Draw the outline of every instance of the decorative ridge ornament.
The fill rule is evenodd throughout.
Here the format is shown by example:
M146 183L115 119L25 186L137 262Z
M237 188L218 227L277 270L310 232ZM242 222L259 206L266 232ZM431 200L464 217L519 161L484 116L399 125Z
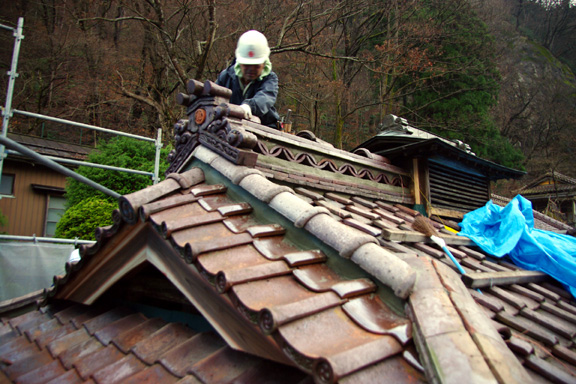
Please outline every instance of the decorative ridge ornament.
M180 120L174 125L174 148L168 156L169 167L165 174L178 172L186 163L195 149L200 145L204 145L235 164L249 166L255 166L258 154L251 150L256 147L258 140L255 135L245 130L242 126L243 110L238 105L229 104L229 99L231 95L231 91L210 81L202 83L196 80L189 80L187 87L187 94L179 93L176 98L178 103L186 107L188 118Z

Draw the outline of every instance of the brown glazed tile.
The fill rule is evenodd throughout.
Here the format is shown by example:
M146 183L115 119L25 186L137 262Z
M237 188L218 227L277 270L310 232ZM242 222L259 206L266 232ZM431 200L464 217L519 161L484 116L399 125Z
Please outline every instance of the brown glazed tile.
M90 335L94 335L95 332L116 321L134 313L134 311L130 309L126 308L115 308L83 323L84 327Z
M115 337L123 332L133 328L147 320L145 316L140 313L134 313L134 314L124 317L115 321L101 329L95 332L94 335L103 345L108 345Z
M530 283L526 285L529 289L530 289L542 295L548 299L553 300L551 301L556 302L560 300L560 296L557 294L535 283Z
M185 247L187 243L192 243L210 241L231 235L231 233L223 223L215 223L206 225L189 228L179 231L173 233L171 238L174 243L181 248Z
M149 367L141 361L135 355L130 354L113 364L103 367L92 375L95 381L100 384L106 384L121 383L126 379L135 374Z
M244 215L239 215L227 217L223 222L230 231L234 233L241 233L247 231L247 229L253 226L260 225L260 223L256 220L254 216L250 214Z
M18 329L19 326L28 322L40 321L41 322L45 321L46 319L40 312L36 311L32 311L11 319L7 321L7 325L8 324L14 329ZM31 325L32 327L35 325Z
M4 344L0 345L0 357L8 361L16 361L19 356L24 356L40 349L35 344L31 343L25 338L21 337L17 337L9 341Z
M235 201L231 200L228 196L224 194L209 196L204 197L197 202L202 206L202 208L209 212L215 211L222 207L233 206L237 204Z
M193 376L194 375L188 375L178 381L177 384L204 384Z
M518 316L512 316L503 311L496 314L496 320L521 333L538 341L543 343L548 346L552 347L558 343L558 339L556 335L549 331L538 326L534 323Z
M220 349L228 347L224 340L215 333L209 332L195 335L186 341L174 347L165 353L158 361L160 364L174 375L180 377L184 377L194 364L212 354Z
M46 384L75 384L84 383L84 381L78 374L75 370L70 370L65 373L47 382Z
M123 353L128 353L133 346L153 333L165 325L166 323L164 320L156 318L150 319L135 327L127 331L120 334L112 341L116 347L118 347Z
M576 325L576 315L562 309L547 301L540 305L540 309L560 318L573 324Z
M364 208L358 207L354 205L346 206L346 210L350 212L363 217L370 220L375 220L379 218L380 217L379 215L368 210Z
M126 355L115 346L114 345L110 345L88 355L77 361L73 365L83 379L86 380L94 373L105 367L109 366L123 359Z
M504 310L504 306L501 301L497 298L493 296L489 296L483 293L479 293L475 291L470 291L470 293L476 302L484 307L489 309L494 312L499 312Z
M255 312L267 307L279 306L308 299L316 294L307 289L296 281L292 275L287 275L268 279L248 282L244 284L239 284L235 286L231 290L238 300L246 307Z
M573 314L574 315L576 315L576 306L573 305L565 302L563 301L559 301L557 304L559 308L569 312Z
M82 328L83 324L88 321L102 314L107 310L105 307L95 306L90 306L82 313L77 316L72 317L69 321L78 329Z
M394 214L397 212L401 211L400 210L399 208L391 204L383 202L384 201L375 201L375 204L379 207Z
M512 284L507 287L512 291L518 293L532 300L537 303L535 307L531 307L531 309L535 309L537 307L542 303L545 301L545 297L542 295L521 285L517 284Z
M521 338L513 336L506 341L509 348L514 352L522 356L526 356L534 352L534 346L529 342Z
M370 201L358 196L352 196L351 199L353 202L358 203L358 204L371 210L374 209L375 209L379 206L377 204L371 201Z
M13 362L9 366L3 369L10 379L14 382L19 377L52 362L54 359L47 350L31 350L29 354L17 356L12 356L11 360L9 355L7 358L1 355L2 359Z
M194 202L198 200L198 198L192 194L185 194L183 195L178 195L163 199L159 201L143 205L139 209L141 221L146 221L152 214L172 208L190 205Z
M253 243L254 247L265 257L270 260L277 260L281 259L285 255L291 253L299 252L301 250L284 241L284 237L277 236L269 238L255 239Z
M539 283L542 287L543 288L548 290L556 294L561 298L567 301L567 302L571 302L574 303L574 297L565 289L561 285L556 282L557 283L552 283L553 280L547 280L549 281L544 281L540 283Z
M319 250L312 250L308 251L304 251L285 254L282 258L292 267L299 267L312 264L325 262L327 260L327 256L323 252Z
M294 277L302 284L309 289L315 292L324 292L332 289L332 286L346 281L336 274L334 271L324 264L316 264L296 269L293 272Z
M346 211L340 207L340 206L333 202L323 201L316 201L314 205L320 207L326 208L331 213L337 217L341 219L348 218L352 218L352 214L351 213Z
M55 328L51 330L39 335L35 338L35 342L39 347L43 348L50 343L64 336L78 330L70 323L66 324Z
M147 368L144 370L123 380L122 379L122 384L155 384L159 383L164 384L170 384L175 383L180 379L173 375L160 365L156 364L151 367Z
M104 348L104 347L100 342L93 338L91 338L83 342L79 343L60 353L58 357L66 369L71 369L74 363L89 354Z
M155 224L160 225L164 222L176 221L184 218L200 216L206 213L206 211L197 201L196 203L192 203L181 206L172 207L165 210L159 211L150 215L148 220Z
M47 332L57 329L63 326L54 318L47 320L43 323L39 324L35 327L29 329L24 332L25 336L32 342L34 342L36 338ZM0 346L2 343L0 339Z
M543 313L536 312L531 310L527 308L525 308L520 311L521 315L526 318L567 339L570 340L576 336L576 327L568 326L558 322Z
M370 280L366 278L359 278L361 279L350 280L337 283L332 286L332 290L338 294L342 298L349 298L374 292L377 290L377 286Z
M379 339L383 337L366 331L359 327L337 306L304 318L296 320L279 327L278 332L288 344L298 351L305 351L306 356L314 359L323 356L329 356ZM338 334L338 338L333 336Z
M216 212L210 212L199 215L183 217L176 219L171 218L167 221L163 221L161 225L162 236L165 238L169 238L173 232L180 231L185 229L204 225L218 222L224 219L220 213Z
M554 365L540 358L533 354L527 356L524 363L525 366L533 370L553 382L560 383L572 383L576 382L576 376L570 374L560 369Z
M235 269L240 269L269 262L266 258L265 258L250 245L242 245L235 247L226 249L202 254L198 256L197 262L210 274L215 275L220 271L225 271Z
M498 287L492 287L487 289L488 292L499 298L505 302L513 306L514 308L519 309L526 307L526 302L520 296L508 291Z
M234 234L230 235L228 231L224 236L219 237L215 237L209 240L199 241L187 243L185 247L186 257L192 261L196 260L198 256L204 253L228 249L252 243L253 239L248 233Z
M223 205L218 207L217 210L222 216L227 217L238 215L243 215L252 212L252 207L247 203L234 203L236 204Z
M354 219L348 219L348 218L341 221L345 224L353 228L355 228L363 232L373 236L376 237L380 236L382 234L382 230L374 227L370 225L366 224Z
M431 246L427 245L423 243L415 243L414 242L413 247L425 253L426 254L438 259L447 258L447 257L444 252Z
M54 357L56 357L73 346L88 340L90 336L83 327L82 329L77 330L49 343L46 347L52 355Z
M295 192L299 194L307 197L311 199L312 200L324 200L325 198L324 196L320 194L306 189L301 187L298 187L294 189Z
M285 229L281 226L277 224L269 224L267 225L260 225L254 226L247 228L247 232L254 238L258 238L278 235L282 235L285 233Z
M353 201L349 199L335 193L329 192L324 195L325 197L326 198L337 202L344 205L349 205L353 204Z
M342 306L344 312L354 320L358 324L366 330L373 333L391 335L404 345L411 339L411 327L408 319L395 315L393 311L376 295L367 295L351 300Z
M15 329L21 334L23 334L30 329L35 328L40 325L44 323L48 320L45 316L36 311L33 312L38 315L33 317L29 317L24 321L18 321L16 325L11 320L10 325Z
M368 332L358 327L338 306L286 324L278 328L278 334L289 346L309 359L316 360L322 357L317 363L316 371L320 371L314 376L322 376L326 373L338 376L343 376L364 364L370 364L402 351L402 347L393 337L378 335Z
M383 383L406 384L423 384L428 382L423 373L410 365L402 356L398 355L346 376L339 380L339 384L370 383Z
M375 340L346 350L342 350L326 358L321 358L315 363L314 370L314 377L318 380L321 378L329 378L328 382L335 380L339 380L339 378L391 357L402 353L403 349L401 345L392 337L388 336L383 336Z
M157 358L181 341L188 339L195 335L196 333L186 326L178 323L169 323L132 347L132 352L141 360L150 365L154 364Z
M509 272L510 270L511 269L503 265L500 265L487 259L486 259L481 262L482 264L483 265L493 270L493 271L502 272Z
M263 309L260 313L259 320L259 324L261 328L265 333L270 334L276 330L280 326L287 323L319 312L335 306L340 305L345 301L332 292L326 292L313 295L305 299L293 302L275 306L269 306Z
M466 255L480 261L484 260L486 257L487 256L482 253L477 251L469 248L465 246L460 246L456 247L458 248L465 253L466 253Z
M189 192L198 197L225 193L227 190L226 186L219 184L210 185L208 184L202 184L197 186L196 186L190 190L191 191Z
M217 272L217 287L220 293L226 292L231 287L234 285L256 280L266 279L284 275L290 274L292 270L284 261L275 261L239 269L235 269Z
M383 209L379 208L373 210L373 212L379 216L379 217L384 219L388 222L392 223L394 227L401 225L406 223L406 221Z
M575 365L576 365L576 353L575 351L560 345L555 345L552 349L552 351L553 355L557 357L562 359L570 364Z
M62 366L58 360L54 360L46 365L41 366L36 369L29 372L17 378L17 383L22 384L37 384L44 383L53 379L65 373L66 371L64 367Z
M192 373L203 382L208 383L226 383L231 382L247 370L254 366L258 363L258 359L248 354L237 351L230 348L225 348L216 352L195 364L191 368L189 372Z

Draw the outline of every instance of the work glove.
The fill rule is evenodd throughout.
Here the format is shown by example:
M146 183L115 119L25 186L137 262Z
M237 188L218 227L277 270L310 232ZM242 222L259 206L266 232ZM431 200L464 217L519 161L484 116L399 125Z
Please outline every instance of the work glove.
M249 120L251 119L252 115L251 109L249 105L247 104L241 104L240 106L244 111L244 119Z

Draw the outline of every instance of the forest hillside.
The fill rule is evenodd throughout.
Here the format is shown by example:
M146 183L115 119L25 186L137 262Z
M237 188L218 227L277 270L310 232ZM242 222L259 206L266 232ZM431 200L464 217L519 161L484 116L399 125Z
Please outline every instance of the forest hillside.
M0 4L0 24L14 26L20 16L24 18L24 34L18 68L13 108L152 137L162 127L166 144L171 142L172 126L185 112L175 101L176 93L184 91L188 79L213 80L232 61L236 40L245 30L258 29L269 38L273 69L280 77L280 92L277 107L282 115L291 109L295 130L307 129L338 147L350 149L378 133L383 116L391 113L407 118L413 125L468 143L479 156L511 167L528 170L528 178L552 169L576 178L573 156L576 142L576 5L568 0L289 0L278 2L263 0L174 0L38 1L16 0ZM91 145L103 137L84 130L16 115L11 120L10 131ZM0 31L0 70L5 74L10 68L14 39L10 32ZM7 77L0 85L2 94L6 94Z

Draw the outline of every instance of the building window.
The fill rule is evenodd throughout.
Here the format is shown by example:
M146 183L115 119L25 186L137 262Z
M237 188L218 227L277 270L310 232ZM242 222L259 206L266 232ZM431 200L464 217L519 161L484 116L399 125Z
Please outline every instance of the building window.
M15 176L12 174L2 174L0 182L0 195L9 196L13 196L14 192L14 182Z
M48 195L48 200L46 217L45 230L45 236L49 237L53 237L55 235L56 229L57 224L65 211L65 207L66 199L60 196Z

